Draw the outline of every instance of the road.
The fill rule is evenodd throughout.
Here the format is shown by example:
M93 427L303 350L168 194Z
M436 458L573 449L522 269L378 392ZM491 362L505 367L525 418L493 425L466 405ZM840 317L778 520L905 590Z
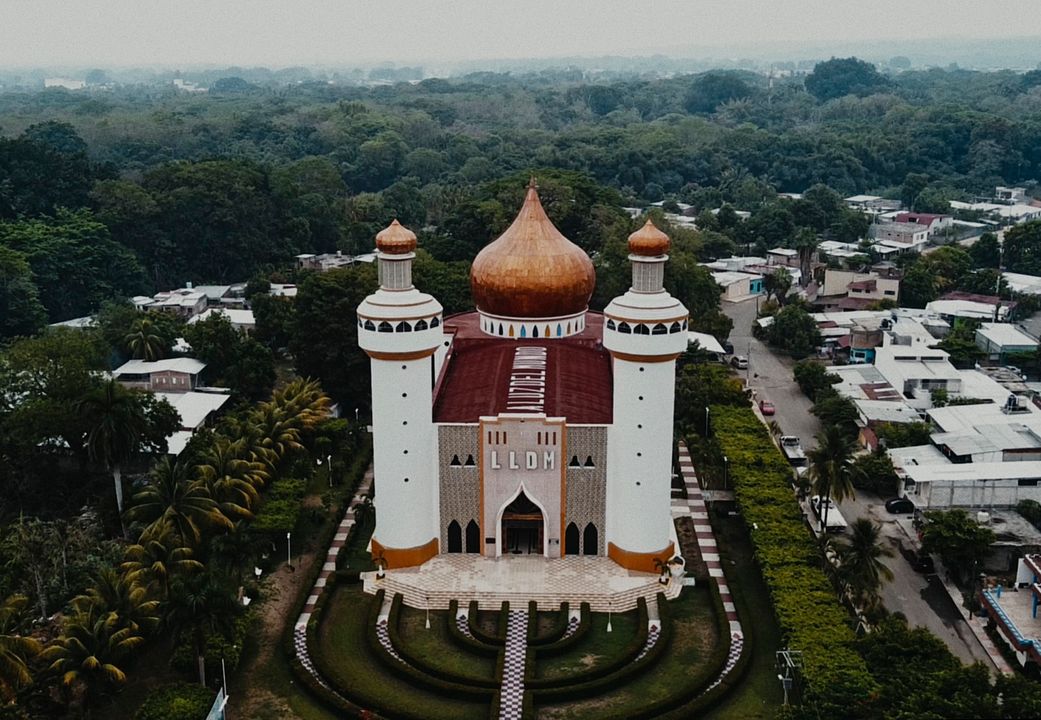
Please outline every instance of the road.
M926 576L915 571L902 554L901 547L911 551L914 542L892 516L886 512L880 498L871 494L859 493L856 499L847 499L838 506L849 523L861 517L866 517L880 524L885 540L893 555L883 560L893 573L893 579L882 587L882 600L888 610L905 614L910 625L925 627L944 641L953 653L966 663L981 661L992 670L993 664L936 576ZM735 322L730 338L736 353L749 355L749 384L759 398L772 401L776 408L775 419L786 434L798 435L807 449L815 446L814 436L820 431L819 421L810 412L811 405L792 378L792 359L774 354L767 345L750 336L757 306L753 299L739 303L723 303L723 311Z

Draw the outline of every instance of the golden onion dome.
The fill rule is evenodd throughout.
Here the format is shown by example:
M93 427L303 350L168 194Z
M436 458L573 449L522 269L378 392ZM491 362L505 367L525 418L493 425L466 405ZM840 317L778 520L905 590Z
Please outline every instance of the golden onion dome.
M387 254L399 255L413 252L417 246L416 234L400 224L395 218L390 225L376 235L376 242L378 250Z
M666 254L670 246L670 239L665 233L657 228L649 218L643 226L628 237L629 252L636 255L654 257Z
M562 235L549 219L542 206L533 180L528 189L522 208L513 223L494 241L481 250L473 262L470 275L472 294L478 310L493 315L518 318L545 318L572 315L586 310L596 281L592 261L585 252Z

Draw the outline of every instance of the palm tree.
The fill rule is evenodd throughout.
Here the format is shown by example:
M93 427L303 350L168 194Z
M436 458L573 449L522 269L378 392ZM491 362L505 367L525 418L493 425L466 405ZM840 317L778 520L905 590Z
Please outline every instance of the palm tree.
M205 485L210 494L217 502L224 514L230 518L252 518L250 510L258 498L257 488L263 485L269 475L263 464L256 461L243 459L244 448L241 442L221 437L216 440L202 456L202 463L196 469L200 482Z
M241 587L248 571L252 572L257 554L257 538L250 534L247 523L239 520L230 531L213 539L210 546L210 563L224 571L227 577L234 578L237 586Z
M848 497L855 497L852 480L853 476L853 463L854 441L840 426L831 425L817 435L818 446L807 453L810 463L810 477L813 493L821 497L822 512L820 529L823 534L827 527L827 518L831 501L839 502Z
M163 357L166 351L166 342L156 331L154 322L145 316L134 321L131 327L131 331L124 337L124 343L134 359L142 359L146 361L154 361Z
M192 636L197 659L200 685L205 685L205 650L207 637L216 634L230 636L235 618L243 611L243 607L237 600L235 592L227 585L225 580L212 572L205 572L177 578L172 584L169 598L166 604L166 622L176 636L189 631Z
M159 623L159 601L150 597L146 587L135 582L109 566L98 571L91 586L85 594L75 597L72 601L72 608L80 615L111 613L119 627L128 627L137 634L145 635L156 628Z
M109 380L100 387L86 395L78 404L79 411L87 418L90 428L87 435L87 448L91 459L104 465L112 473L119 514L123 512L123 492L120 466L136 451L141 435L141 431L146 422L145 413L137 395L114 380Z
M125 673L117 664L143 642L143 638L130 627L120 627L112 613L100 613L92 609L85 614L71 618L65 625L62 635L43 651L39 657L49 664L49 670L62 675L62 686L66 693L75 693L79 688L83 690L82 713L88 716L92 700L106 690L123 684L126 679Z
M279 462L291 452L303 449L299 427L294 425L282 409L270 402L259 405L250 416L257 426L258 436L254 449L257 454L273 472Z
M881 535L879 525L866 518L859 518L852 523L849 541L841 545L840 551L842 574L859 600L870 600L876 597L882 582L892 580L894 573L883 563L882 558L892 556L892 551L880 544Z
M203 569L202 563L192 557L193 553L192 548L180 546L169 542L165 543L153 539L129 546L126 551L120 568L130 582L145 587L152 596L162 600L167 598L171 579L180 575L196 572Z
M33 679L29 667L29 662L41 652L41 644L33 638L24 636L18 632L19 622L28 604L28 598L23 595L10 595L0 605L0 698L5 702L13 702L19 690L31 684Z
M799 231L794 240L794 248L798 251L800 266L800 285L804 287L808 285L812 279L811 275L813 254L814 254L819 244L819 239L815 231L809 228L804 228Z
M195 548L200 547L203 529L214 528L231 529L232 523L222 512L204 485L189 479L187 465L164 457L153 469L148 484L132 498L134 503L127 516L147 524L142 536L142 540L168 540L171 533L180 545Z

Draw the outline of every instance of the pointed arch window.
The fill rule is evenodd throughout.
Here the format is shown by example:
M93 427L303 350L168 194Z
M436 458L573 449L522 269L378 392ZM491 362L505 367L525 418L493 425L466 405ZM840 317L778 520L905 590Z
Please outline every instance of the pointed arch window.
M658 323L653 328L651 332L652 335L662 335L667 334L667 329L664 324Z
M412 332L412 326L408 323L404 321L400 321L395 328L395 332Z
M646 335L650 335L650 330L647 325L642 323L634 325L634 334Z
M570 460L568 466L570 467L577 468L582 467L578 459L577 455L573 455Z
M561 324L558 323L556 329L556 333L557 337L561 337L563 334L563 330Z
M598 555L598 531L596 527L593 523L588 523L583 532L583 554L588 555Z
M468 454L466 460L464 464L465 467L474 467L475 463L474 458L472 454Z
M527 337L526 326L521 325L520 330L520 336L521 338L525 338Z
M461 467L463 463L461 463L458 455L453 455L450 465L452 467Z
M669 334L673 334L681 331L681 327L679 322L673 322L669 329Z
M515 337L514 327L511 323L509 326L508 335L510 338Z
M477 523L472 518L466 526L465 535L465 553L480 553L480 529Z
M616 325L612 318L611 320L609 317L606 322L606 327L610 330L616 330Z
M439 317L436 316L431 319L430 323L430 327L432 328L437 327L441 324L441 321Z
M388 322L384 321L377 326L377 331L383 333L388 333L393 332L393 327Z
M587 455L583 467L588 468L595 468L595 465L591 456L592 455Z
M632 334L632 329L628 323L624 321L619 323L617 328L618 332L625 334Z
M458 521L452 520L447 529L448 553L461 553L463 549L462 540L462 529Z
M579 546L580 538L580 533L576 524L572 522L567 525L565 532L565 555L578 555L580 552Z
M539 336L539 330L536 324L534 327L533 325L532 337L534 338L538 338Z
M428 328L428 324L425 319L421 319L416 322L415 326L415 330L418 331L426 330Z
M375 325L373 324L371 320L366 320L364 324L365 331L366 330L371 331L375 331L376 329Z
M498 323L498 335L501 336L504 334L504 329L502 323Z

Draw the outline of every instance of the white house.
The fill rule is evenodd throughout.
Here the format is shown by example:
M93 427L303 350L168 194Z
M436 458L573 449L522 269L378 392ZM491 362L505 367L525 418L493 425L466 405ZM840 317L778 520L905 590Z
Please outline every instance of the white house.
M1037 340L1014 325L1009 323L982 323L976 331L975 338L976 345L987 354L987 359L1002 362L1006 360L1009 354L1020 353L1036 353L1039 344Z

